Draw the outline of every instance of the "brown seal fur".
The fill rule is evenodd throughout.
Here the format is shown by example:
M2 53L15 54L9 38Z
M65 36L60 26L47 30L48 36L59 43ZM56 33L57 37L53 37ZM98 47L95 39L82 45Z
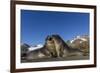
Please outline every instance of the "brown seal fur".
M54 42L56 48L56 52L58 57L64 57L71 56L82 55L83 54L81 50L79 49L69 47L59 35L55 34L51 36L53 37L52 38Z

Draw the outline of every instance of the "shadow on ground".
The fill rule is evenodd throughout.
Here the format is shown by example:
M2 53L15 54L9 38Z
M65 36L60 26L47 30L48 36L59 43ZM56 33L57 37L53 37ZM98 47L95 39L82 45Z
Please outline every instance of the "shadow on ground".
M70 61L74 60L72 61L77 60L88 60L89 58L89 56L71 56L73 57L60 58L47 58L45 59L41 58L43 59L39 59L27 60L21 60L22 63L35 62L42 62L55 61Z

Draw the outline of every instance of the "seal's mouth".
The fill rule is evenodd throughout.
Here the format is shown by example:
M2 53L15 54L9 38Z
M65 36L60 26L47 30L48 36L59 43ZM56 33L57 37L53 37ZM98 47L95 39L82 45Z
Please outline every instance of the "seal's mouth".
M52 37L49 37L48 40L51 41L52 41Z
M47 39L47 42L52 44L53 43L54 43L53 37L49 36Z

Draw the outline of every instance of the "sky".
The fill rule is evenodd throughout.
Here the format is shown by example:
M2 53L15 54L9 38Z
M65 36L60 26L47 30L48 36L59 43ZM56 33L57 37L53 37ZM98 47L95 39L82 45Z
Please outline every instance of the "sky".
M30 45L44 44L45 42L45 38L49 35L55 34L59 34L62 38L63 40L68 41L66 40L71 40L73 38L78 35L89 35L89 13L85 13L73 12L64 12L48 11L43 11L27 10L21 10L21 43L26 43Z

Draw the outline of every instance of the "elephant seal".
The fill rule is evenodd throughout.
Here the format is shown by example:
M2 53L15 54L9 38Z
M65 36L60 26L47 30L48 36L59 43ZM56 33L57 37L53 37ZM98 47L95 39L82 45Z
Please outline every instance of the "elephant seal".
M43 59L46 58L50 58L51 56L49 52L44 45L43 47L32 51L29 51L27 55L27 60L42 59L43 57Z
M72 56L78 56L83 54L81 50L79 49L72 48L68 46L60 36L56 34L52 34L54 35L48 35L45 40L44 46L41 48L31 51L29 51L29 53L27 55L27 60L39 59L52 58L62 58Z
M82 55L83 53L80 49L72 48L67 45L61 37L57 34L54 34L51 36L53 41L54 41L56 52L58 57L62 57L73 56L77 56L75 55L79 56L77 55Z
M57 57L56 47L54 41L51 36L47 36L46 40L45 41L45 46L46 48L50 53L52 57Z
M56 57L56 53L55 46L54 42L49 35L48 35L45 40L45 43L43 47L41 48L35 49L37 50L29 51L27 55L27 60L39 59L44 58L49 58Z

